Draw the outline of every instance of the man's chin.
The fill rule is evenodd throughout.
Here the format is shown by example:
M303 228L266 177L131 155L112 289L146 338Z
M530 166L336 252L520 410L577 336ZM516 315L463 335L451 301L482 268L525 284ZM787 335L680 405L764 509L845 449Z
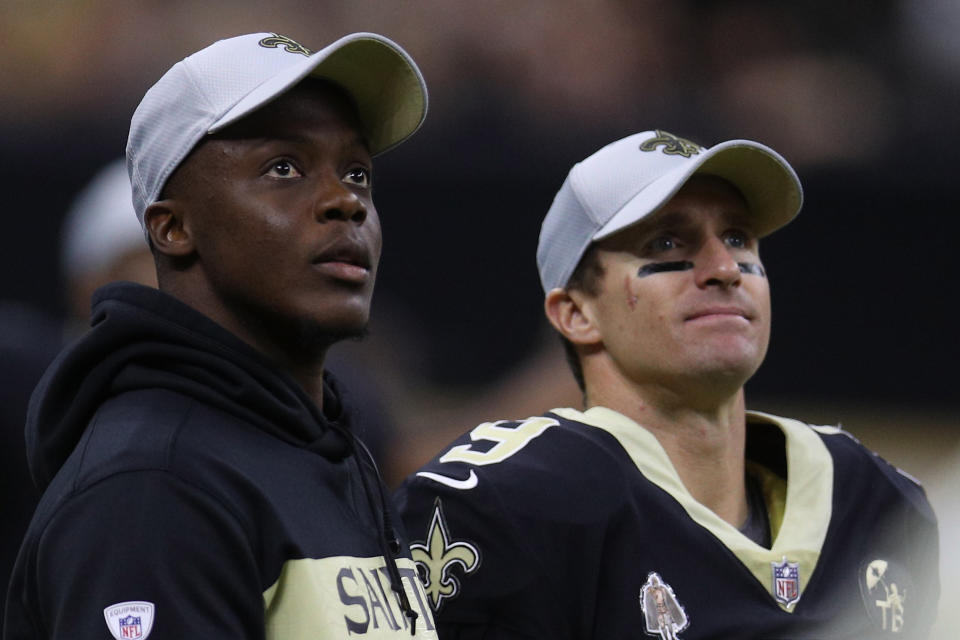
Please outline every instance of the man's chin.
M367 322L360 325L337 327L326 329L321 332L331 345L337 342L346 341L360 341L367 337L369 332Z
M296 327L292 327L294 335L298 335L305 346L309 344L320 344L328 347L338 342L349 340L362 340L368 333L368 317L361 318L313 319L306 319L298 323Z
M322 360L327 350L336 343L349 340L354 341L362 340L368 333L368 316L358 314L354 317L340 317L336 318L308 316L294 318L275 315L268 320L270 333L274 342L293 359L305 362L318 359Z

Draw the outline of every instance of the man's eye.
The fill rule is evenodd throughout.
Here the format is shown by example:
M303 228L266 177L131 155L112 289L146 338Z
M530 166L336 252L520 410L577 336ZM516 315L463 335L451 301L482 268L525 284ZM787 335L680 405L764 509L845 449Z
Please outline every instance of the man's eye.
M725 240L729 247L740 249L749 247L750 239L746 232L738 231L731 231L727 233Z
M661 236L652 240L648 246L651 252L656 253L666 252L677 248L677 244L676 239L672 236Z
M268 171L266 175L279 178L292 178L299 177L302 175L298 169L290 162L286 160L281 160L274 163Z
M352 168L345 174L344 179L347 182L362 187L369 187L371 183L371 177L370 172L367 168L360 167Z

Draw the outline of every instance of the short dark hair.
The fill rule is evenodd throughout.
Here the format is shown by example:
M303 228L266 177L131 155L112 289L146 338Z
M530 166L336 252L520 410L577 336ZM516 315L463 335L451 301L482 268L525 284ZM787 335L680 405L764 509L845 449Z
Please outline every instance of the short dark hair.
M599 292L599 282L604 273L603 267L600 263L596 246L592 244L587 248L568 281L565 290L578 290L595 297ZM582 393L586 393L585 381L579 355L574 346L563 334L558 334L565 353L567 362Z

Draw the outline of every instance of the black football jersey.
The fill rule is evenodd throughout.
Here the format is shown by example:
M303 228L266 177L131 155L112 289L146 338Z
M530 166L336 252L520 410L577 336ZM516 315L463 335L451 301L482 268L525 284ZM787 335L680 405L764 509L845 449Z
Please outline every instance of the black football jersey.
M770 549L759 545L695 500L686 490L656 437L635 422L612 410L596 406L585 412L561 408L527 420L484 423L467 433L405 481L395 496L442 638L577 638L748 639L923 638L933 622L939 593L937 525L920 485L836 427L813 427L797 421L753 412L748 413L747 457L764 488L772 538Z

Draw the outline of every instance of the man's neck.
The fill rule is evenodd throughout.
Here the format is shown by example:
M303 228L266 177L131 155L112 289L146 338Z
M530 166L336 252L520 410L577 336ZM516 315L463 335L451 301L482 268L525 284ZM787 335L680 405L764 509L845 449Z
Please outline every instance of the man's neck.
M255 349L296 380L318 408L322 408L324 362L327 350L338 339L325 336L318 330L308 324L288 321L282 318L271 318L251 313L241 313L227 306L206 287L198 286L184 286L190 282L184 280L167 281L160 288L194 308Z
M314 402L318 408L322 409L323 405L323 369L322 363L316 367L286 367L287 371L297 380L306 393Z
M664 449L684 485L694 498L733 526L739 528L747 518L748 512L745 482L745 415L744 398L742 389L723 401L704 407L693 408L681 405L663 394L649 393L642 397L632 393L628 399L607 393L591 394L587 406L601 405L628 416L653 434Z

